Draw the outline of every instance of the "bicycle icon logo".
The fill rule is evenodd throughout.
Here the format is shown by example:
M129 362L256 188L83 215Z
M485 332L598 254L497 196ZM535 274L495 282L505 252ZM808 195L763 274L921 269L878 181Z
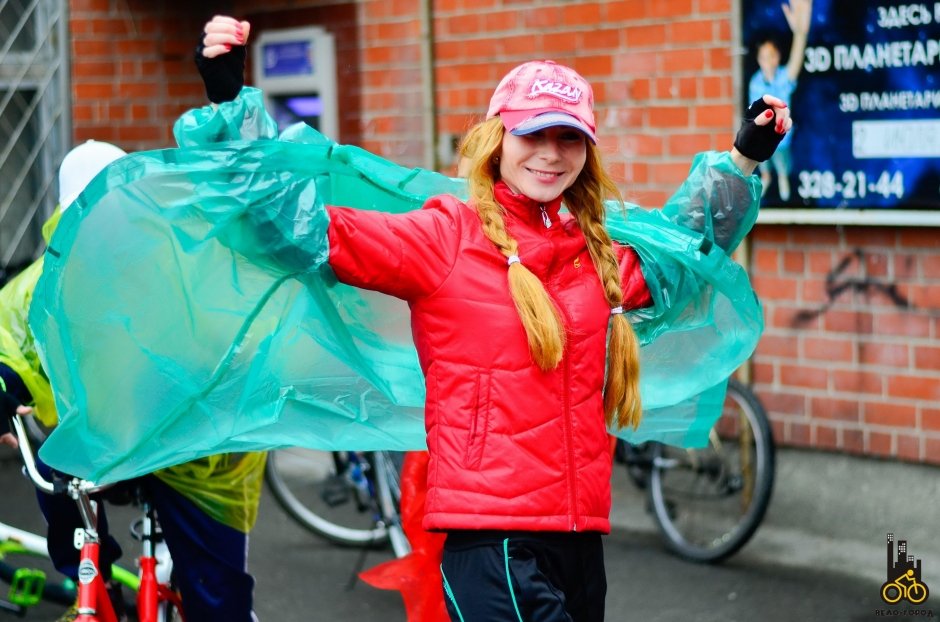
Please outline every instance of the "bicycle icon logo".
M895 557L894 542L894 534L887 533L887 581L881 586L881 599L888 604L895 604L902 600L906 600L912 604L921 604L927 599L929 592L927 585L921 580L921 560L908 553L906 540L898 540L897 545L897 553Z
M928 595L929 591L926 585L915 578L913 570L910 569L893 581L885 582L882 587L881 593L881 597L884 602L891 604L898 603L901 599L905 599L914 604L918 604L924 602ZM901 582L906 580L908 586Z

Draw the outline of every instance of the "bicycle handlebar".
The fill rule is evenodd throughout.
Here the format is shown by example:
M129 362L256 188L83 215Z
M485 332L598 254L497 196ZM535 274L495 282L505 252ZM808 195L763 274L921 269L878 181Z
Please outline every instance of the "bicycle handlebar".
M27 474L35 486L44 492L51 494L58 494L67 493L74 498L86 496L110 487L110 485L98 485L92 482L78 478L69 478L67 481L53 476L51 481L44 478L37 468L35 455L28 437L21 415L17 414L10 419L14 430L18 438L19 448Z

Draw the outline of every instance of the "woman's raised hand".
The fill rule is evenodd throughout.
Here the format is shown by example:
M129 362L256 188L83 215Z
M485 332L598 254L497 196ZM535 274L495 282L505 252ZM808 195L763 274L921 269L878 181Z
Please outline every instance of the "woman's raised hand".
M246 21L240 21L230 17L217 15L205 24L203 32L195 51L195 62L204 82L208 99L214 103L221 103L234 100L244 85L245 49L250 30L250 24Z
M783 100L770 95L765 95L750 105L735 139L734 147L745 157L758 162L765 161L771 157L782 139L792 126L792 121L789 108Z
M221 16L217 15L204 25L201 54L207 58L214 58L230 51L233 46L246 46L248 39L251 25L246 21L240 21L228 16Z

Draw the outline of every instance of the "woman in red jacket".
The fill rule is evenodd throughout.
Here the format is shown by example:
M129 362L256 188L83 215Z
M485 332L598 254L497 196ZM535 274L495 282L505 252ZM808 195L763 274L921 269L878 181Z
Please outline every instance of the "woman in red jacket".
M329 206L329 264L341 282L399 297L410 304L413 336L426 381L425 418L430 459L424 528L448 533L441 570L448 610L452 620L603 620L606 585L601 536L609 531L611 461L606 426L635 426L640 419L638 344L624 311L649 305L650 297L637 253L612 242L605 227L605 199L621 197L599 158L591 86L574 70L550 61L535 61L513 68L496 87L485 119L466 138L476 146L469 169L469 200L444 195L431 198L421 210L398 215ZM727 180L731 195L746 203L753 194L743 190L759 159L767 158L790 126L789 112L781 101L767 97L753 105L729 157L742 173ZM218 17L207 25L199 64L212 99L232 46L244 45L246 24Z

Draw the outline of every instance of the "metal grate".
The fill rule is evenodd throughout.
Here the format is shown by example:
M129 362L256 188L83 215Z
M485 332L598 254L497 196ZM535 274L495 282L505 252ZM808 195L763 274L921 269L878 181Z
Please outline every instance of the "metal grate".
M56 206L56 169L68 146L70 104L68 96L67 33L66 0L0 0L0 284L36 258L42 249L41 226Z

